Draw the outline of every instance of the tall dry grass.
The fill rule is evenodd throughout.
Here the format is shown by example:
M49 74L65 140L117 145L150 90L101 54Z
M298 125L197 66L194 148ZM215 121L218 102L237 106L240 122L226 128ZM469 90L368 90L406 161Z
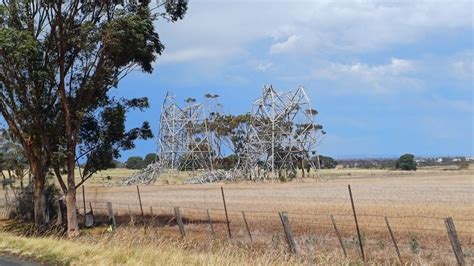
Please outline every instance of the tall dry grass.
M307 235L303 238L298 238L299 253L295 255L288 253L284 237L280 234L276 234L270 242L257 240L253 242L238 240L229 240L224 237L220 237L216 239L197 237L193 234L185 239L173 237L161 230L149 227L130 227L122 226L114 232L105 232L103 228L85 231L82 236L75 239L67 239L56 237L23 237L0 231L0 251L37 258L42 261L60 264L81 265L309 265L362 264L357 252L357 243L345 242L350 258L345 258L340 250L332 246L333 239L324 235ZM424 250L411 254L402 254L405 263L450 265L455 263L451 255L447 253ZM367 251L367 264L398 264L393 248L384 243L370 243L378 247Z

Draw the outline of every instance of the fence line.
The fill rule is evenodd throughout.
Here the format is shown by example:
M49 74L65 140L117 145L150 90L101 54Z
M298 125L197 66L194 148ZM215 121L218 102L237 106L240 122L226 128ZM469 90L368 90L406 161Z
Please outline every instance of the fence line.
M397 215L399 216L375 214L359 213L358 212L357 216L364 217L377 217L382 218L387 217L393 219L423 219L444 220L446 217L437 216L415 215ZM300 216L307 216L311 217L316 216L323 216L328 217L331 215L338 216L353 217L353 214L344 213L330 212L308 213L297 212L289 211L288 214ZM228 209L227 212L236 212L241 213L243 210L245 213L268 214L275 215L275 211L248 210L238 208L240 209ZM196 210L223 211L225 210L222 208L209 208L190 206L185 206L179 205L180 209ZM176 206L176 204L164 204L158 205L155 203L153 204L144 205L153 207L154 208L172 208ZM127 203L113 202L114 205L127 206L139 208L141 205ZM474 222L474 219L470 219L456 218L455 220L459 222ZM95 200L91 201L87 201L92 203L107 204L108 201L100 201Z
M405 250L414 248L414 244L410 245L402 244L408 241L407 237L414 232L436 232L437 234L422 237L446 238L444 242L436 242L436 248L418 244L417 248L424 251L435 251L453 254L452 250L443 246L449 247L449 240L455 244L456 259L462 254L461 245L453 240L452 235L458 234L462 240L468 237L472 237L472 231L466 230L455 230L454 225L450 226L447 235L443 222L447 217L424 215L389 215L365 213L355 213L331 212L318 212L313 210L304 212L277 210L262 210L238 208L232 208L232 200L243 199L232 194L232 188L224 195L224 191L221 187L223 204L218 208L194 206L184 203L179 204L170 202L161 204L142 202L143 196L160 190L151 191L147 188L140 190L137 185L138 197L130 202L114 202L103 200L85 200L94 208L94 213L106 216L113 217L112 222L119 227L123 224L123 218L130 217L130 224L135 224L134 218L142 222L135 223L141 226L147 225L147 219L151 219L147 226L160 227L155 221L161 216L170 217L166 222L170 227L165 230L173 229L173 226L177 226L182 237L198 232L211 233L212 238L224 232L231 238L242 238L244 233L246 239L252 242L262 238L272 236L272 241L275 236L285 233L291 252L297 252L297 247L302 238L321 234L335 238L337 233L339 240L339 245L345 250L347 243L351 243L351 250L354 251L354 246L360 246L360 252L364 255L364 247L378 247L380 241L385 241L388 236L387 226L390 228L390 235L398 248ZM349 205L351 197L347 195L339 197L312 197L260 195L258 199L302 199L347 201ZM458 217L453 219L453 223L473 223L474 219ZM376 201L378 199L371 199L354 197L356 207L359 202ZM211 191L218 193L219 187L204 189L207 193ZM405 202L410 200L401 201L383 198L383 202ZM410 224L417 220L421 221L421 228ZM5 199L0 199L0 211L5 204ZM397 224L408 220L408 226L401 226ZM430 201L436 203L448 202L455 203L459 201L439 201ZM388 218L392 222L390 226L383 224ZM212 195L212 199L218 199L220 195ZM352 185L353 190L359 189L358 185ZM77 204L84 203L78 197ZM336 225L342 230L335 232ZM421 187L408 187L416 190ZM356 217L356 224L351 219ZM354 238L356 234L356 227L357 231L358 238ZM246 201L254 199L250 196ZM404 188L395 186L389 188ZM395 236L400 244L395 242ZM212 206L220 202L213 202ZM189 199L195 201L196 197ZM275 205L272 209L279 208ZM112 193L120 193L119 190ZM357 217L359 225L357 229ZM317 191L315 187L310 188ZM183 196L180 200L187 198ZM101 219L100 215L96 219ZM432 226L423 226L427 224Z

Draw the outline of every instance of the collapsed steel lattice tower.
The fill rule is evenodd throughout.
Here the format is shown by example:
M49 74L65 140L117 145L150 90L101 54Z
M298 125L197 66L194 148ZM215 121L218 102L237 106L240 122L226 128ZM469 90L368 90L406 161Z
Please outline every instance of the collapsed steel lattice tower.
M269 177L274 178L277 176L295 174L298 166L303 169L303 175L305 166L314 167L313 163L309 157L309 153L315 151L318 139L318 131L322 128L314 122L317 111L311 108L310 102L304 88L300 87L295 90L284 93L278 92L271 86L265 86L262 93L262 97L254 102L252 110L252 120L247 139L244 155L244 163L243 167L250 178L260 179Z
M194 175L188 182L195 183L216 182L220 180L236 180L237 178L260 179L283 177L296 177L297 169L301 168L303 177L306 169L316 169L309 155L314 153L320 139L319 133L324 133L321 126L315 123L316 110L312 109L309 99L304 88L300 87L294 90L282 93L277 91L271 86L265 86L262 91L262 97L253 103L252 111L244 121L227 133L219 133L218 129L227 126L218 119L222 117L222 107L217 101L218 95L206 94L207 110L193 98L187 98L185 107L180 107L176 102L173 95L167 93L162 106L158 136L158 161L121 183L126 185L140 183L148 184L154 182L160 174L167 170L186 171ZM237 156L237 162L233 169L226 171L220 169L215 171L213 164L223 160L230 150ZM241 140L237 147L233 139L237 137ZM200 170L202 175L196 175L195 170ZM236 123L224 119L225 123Z
M174 96L169 93L167 93L162 107L158 137L158 149L157 154L159 159L160 167L164 169L187 170L212 169L212 160L213 152L207 128L204 107L201 103L196 103L195 99L190 98L186 100L187 104L182 108L176 104Z

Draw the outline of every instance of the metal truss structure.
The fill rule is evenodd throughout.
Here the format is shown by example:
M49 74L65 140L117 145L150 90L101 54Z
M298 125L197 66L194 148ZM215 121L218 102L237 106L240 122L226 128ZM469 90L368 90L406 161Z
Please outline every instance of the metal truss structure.
M197 103L195 99L189 98L186 100L187 104L184 108L179 107L171 93L167 93L162 108L158 138L158 149L157 153L161 167L164 169L173 169L181 171L207 170L212 169L212 158L214 153L211 141L209 139L209 133L207 129L206 118L205 112L203 104Z
M248 134L243 168L247 171L248 177L253 179L272 178L283 176L287 177L290 175L296 175L297 168L300 167L304 176L304 169L308 167L315 168L309 157L309 152L315 152L318 139L318 131L322 128L314 122L317 111L311 108L310 101L304 88L300 87L295 90L283 93L277 91L271 86L264 86L262 93L262 97L254 102L252 110L252 121Z
M309 99L304 88L300 87L294 90L282 93L276 90L271 86L265 86L262 91L262 96L253 103L250 119L250 123L244 123L233 131L239 131L242 144L237 148L232 146L231 135L219 135L216 129L220 125L216 119L222 115L222 106L217 101L218 95L205 94L207 109L193 98L187 98L185 107L180 107L176 102L173 95L167 93L162 106L158 136L158 148L157 153L159 161L143 170L126 183L151 183L161 174L169 170L180 171L187 171L193 175L192 179L185 181L189 183L215 182L221 180L234 180L240 177L254 180L295 177L299 167L304 177L306 169L316 168L310 158L310 154L316 154L316 148L320 139L320 132L324 133L321 126L315 123L316 110L312 109ZM213 163L224 158L222 151L223 145L235 153L238 159L236 167L227 173L222 170L215 171ZM203 176L197 176L196 171L204 172Z

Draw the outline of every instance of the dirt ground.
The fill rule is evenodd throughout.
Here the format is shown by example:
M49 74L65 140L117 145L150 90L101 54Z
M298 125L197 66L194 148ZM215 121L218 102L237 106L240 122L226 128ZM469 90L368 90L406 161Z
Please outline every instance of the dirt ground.
M351 214L351 207L347 184L351 186L357 212L361 215L365 214L395 216L407 216L412 215L421 216L444 217L450 216L455 219L474 219L474 170L459 171L421 170L414 172L408 172L377 170L334 170L334 172L322 172L322 179L298 179L287 183L275 182L244 182L232 184L174 185L168 185L158 182L154 185L148 186L140 186L142 204L148 212L150 207L174 207L218 210L223 208L222 197L220 187L224 188L227 206L229 211L270 212L286 211L302 214ZM113 187L106 184L91 184L85 185L86 201L99 202L110 202L135 209L139 204L136 187ZM82 200L81 190L78 190L78 202Z

